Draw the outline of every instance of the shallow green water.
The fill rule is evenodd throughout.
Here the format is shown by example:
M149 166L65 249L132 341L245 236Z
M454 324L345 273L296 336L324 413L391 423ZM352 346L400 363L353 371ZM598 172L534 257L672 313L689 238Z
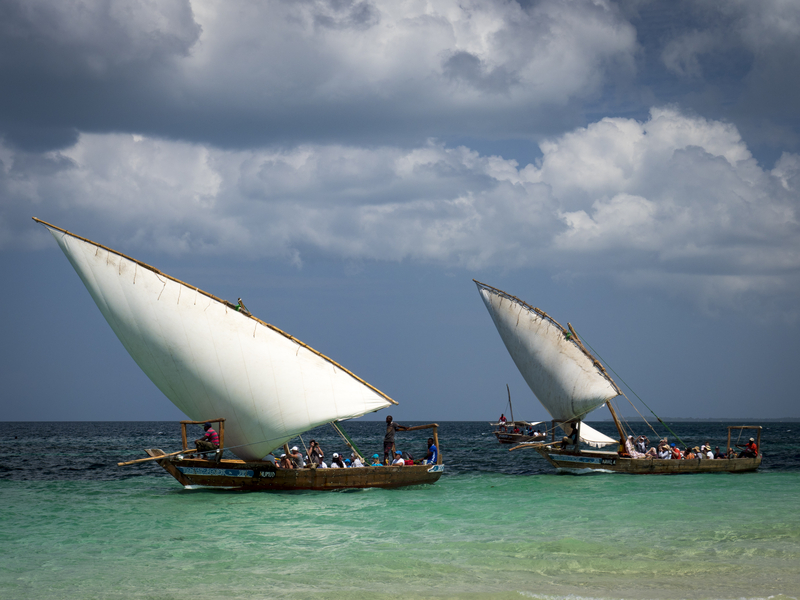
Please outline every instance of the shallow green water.
M8 598L444 598L586 597L591 598L751 598L798 594L800 583L800 512L797 507L800 476L794 472L750 475L706 475L682 477L460 475L446 478L434 486L389 491L375 490L340 493L292 493L274 494L185 491L157 477L102 483L74 481L16 483L1 481L2 516L0 588Z

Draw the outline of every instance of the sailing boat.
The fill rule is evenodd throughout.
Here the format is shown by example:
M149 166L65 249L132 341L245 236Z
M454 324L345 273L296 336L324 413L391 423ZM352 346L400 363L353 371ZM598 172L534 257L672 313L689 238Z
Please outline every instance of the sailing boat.
M728 471L751 471L757 469L762 459L760 452L753 457L734 458L735 454L731 447L732 432L751 431L758 436L757 447L761 447L760 438L761 426L736 426L728 428L728 459L693 459L683 460L661 459L650 456L633 457L639 453L632 451L632 436L626 435L624 427L610 401L623 393L601 364L585 347L570 324L567 330L546 313L501 290L473 280L507 349L527 384L553 419L551 441L537 444L523 444L511 449L533 448L560 472L608 471L630 473L686 473ZM587 425L584 420L589 413L605 404L617 428L619 439L611 438ZM580 446L582 442L595 449L618 444L619 451L588 450ZM560 428L566 435L556 442L555 429Z
M320 425L353 418L397 404L393 399L323 354L285 332L251 315L240 301L237 306L165 274L151 266L35 218L49 230L83 282L109 325L137 364L170 401L192 420L182 421L182 450L168 454L159 449L146 449L149 457L132 462L156 461L186 487L209 486L242 489L333 489L355 487L394 487L437 482L444 468L439 451L438 464L350 469L281 469L265 457L298 435ZM217 422L221 444L211 460L199 457L187 443L186 425ZM408 429L431 428L438 449L438 425L432 424ZM226 449L237 459L221 458Z
M513 410L513 406L511 400L510 389L507 383L508 404L511 417L511 421L506 420L503 414L500 421L493 423L488 423L494 428L492 432L500 444L516 444L527 442L541 441L546 438L546 434L532 429L542 423L541 421L535 422L519 421L514 419Z

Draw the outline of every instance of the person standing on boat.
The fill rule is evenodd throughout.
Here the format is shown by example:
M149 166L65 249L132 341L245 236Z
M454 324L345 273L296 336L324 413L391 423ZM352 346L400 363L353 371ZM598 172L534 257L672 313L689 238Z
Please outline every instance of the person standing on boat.
M394 456L395 444L395 435L396 431L403 431L408 430L408 427L403 426L393 421L392 416L386 416L386 425L387 427L384 439L384 464L388 464L388 459Z
M195 441L195 445L198 453L215 452L219 447L219 436L215 430L212 427L210 423L205 423L203 426L205 432L203 436Z
M319 466L323 461L324 453L321 449L318 443L313 439L309 443L309 461Z

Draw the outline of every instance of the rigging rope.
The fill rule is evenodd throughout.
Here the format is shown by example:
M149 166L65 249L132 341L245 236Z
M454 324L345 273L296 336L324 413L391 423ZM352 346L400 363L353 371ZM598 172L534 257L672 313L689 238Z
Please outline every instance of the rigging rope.
M343 430L339 428L337 422L331 421L330 423L334 429L338 432L355 453L360 460L364 463L365 459L363 458L362 454L355 444Z
M631 392L656 418L680 443L682 446L686 447L686 445L676 433L666 424L622 378L592 347L581 334L581 338L591 350L608 368ZM633 404L624 393L622 395L633 405ZM659 434L653 430L657 437Z

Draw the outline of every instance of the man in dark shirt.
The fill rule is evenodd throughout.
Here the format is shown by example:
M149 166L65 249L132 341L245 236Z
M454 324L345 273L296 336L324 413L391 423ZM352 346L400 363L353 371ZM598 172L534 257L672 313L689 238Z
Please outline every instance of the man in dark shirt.
M388 464L387 460L389 456L394 456L395 435L396 431L404 431L409 428L400 425L392 420L392 416L387 416L386 421L387 427L384 439L384 456L383 460L384 464Z

